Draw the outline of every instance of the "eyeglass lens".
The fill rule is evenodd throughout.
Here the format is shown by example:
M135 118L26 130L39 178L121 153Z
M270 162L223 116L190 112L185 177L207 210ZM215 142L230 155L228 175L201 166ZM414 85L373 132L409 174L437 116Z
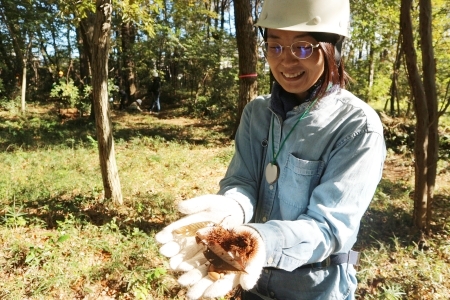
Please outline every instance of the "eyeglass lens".
M275 42L267 42L263 44L263 50L268 57L277 57L281 55L283 48L290 47L290 49L293 55L300 59L305 59L311 56L313 52L313 45L307 42L301 41L293 43L291 46L284 46L284 47L279 44Z

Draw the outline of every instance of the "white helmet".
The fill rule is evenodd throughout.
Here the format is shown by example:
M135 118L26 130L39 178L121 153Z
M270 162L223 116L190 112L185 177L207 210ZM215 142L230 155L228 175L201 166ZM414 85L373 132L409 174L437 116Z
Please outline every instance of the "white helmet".
M310 32L320 32L337 34L345 37L349 37L349 30L350 8L349 0L265 0L263 4L262 10L258 20L255 26L266 28L295 31Z
M153 77L159 77L159 73L158 75L157 71L153 71L153 75L152 73Z

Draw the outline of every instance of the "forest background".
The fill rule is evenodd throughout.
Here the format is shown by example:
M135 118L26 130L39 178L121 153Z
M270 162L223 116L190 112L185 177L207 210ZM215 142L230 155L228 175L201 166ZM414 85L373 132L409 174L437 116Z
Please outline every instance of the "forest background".
M240 78L242 70L236 35L235 8L245 1L216 0L208 1L114 1L111 11L108 91L109 113L111 119L123 200L122 205L105 198L99 160L91 65L96 17L96 4L92 1L22 1L0 0L0 169L0 299L184 299L184 291L175 282L176 275L169 271L166 260L159 256L153 235L165 225L179 217L174 207L175 202L206 193L214 193L233 153L233 134L239 114L240 86L245 79L257 83L257 94L270 93L270 74L261 52L257 52L256 77ZM344 46L344 63L353 80L348 89L377 110L384 124L388 153L384 176L363 222L356 249L363 252L358 274L360 299L445 299L450 293L450 240L450 185L449 174L450 122L448 114L450 77L450 8L445 0L432 1L432 40L434 53L439 146L433 204L428 206L432 213L425 228L418 228L415 216L415 147L418 111L408 71L400 24L401 5L408 1L376 0L372 1L352 1L351 37ZM148 90L154 70L163 79L162 112L157 115L146 112L152 102ZM419 26L421 7L418 2L411 2L414 45L419 57L423 40ZM142 111L119 110L121 90L127 94L127 105L138 99L143 99ZM257 16L261 1L245 2L254 21ZM251 33L257 43L262 41L255 28ZM418 69L424 69L419 60Z

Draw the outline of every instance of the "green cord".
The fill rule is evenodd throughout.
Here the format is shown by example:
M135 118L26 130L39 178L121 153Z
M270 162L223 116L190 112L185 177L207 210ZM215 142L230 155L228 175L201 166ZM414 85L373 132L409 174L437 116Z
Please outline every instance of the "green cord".
M297 125L300 121L300 120L304 119L309 112L312 107L316 102L318 99L317 97L307 108L304 112L299 118L294 125L287 135L285 139L283 140L279 149L277 153L275 155L274 138L274 131L273 127L274 123L274 117L272 114L272 144L273 156L272 165L276 165L276 161L278 156L286 141L289 137Z

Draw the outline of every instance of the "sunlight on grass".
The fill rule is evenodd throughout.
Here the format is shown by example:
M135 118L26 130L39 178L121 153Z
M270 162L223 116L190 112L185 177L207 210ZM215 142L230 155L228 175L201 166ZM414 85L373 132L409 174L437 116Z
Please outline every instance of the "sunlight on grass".
M20 144L20 139L9 140L8 152L0 152L0 218L0 241L3 246L0 250L0 299L16 299L49 297L65 299L110 297L120 299L183 299L183 291L178 287L172 274L167 272L167 262L159 256L153 237L153 233L179 216L174 207L177 201L208 193L215 193L233 152L233 146L213 127L209 131L196 121L192 124L182 125L161 124L151 116L130 116L125 114L118 116L120 121L115 125L117 131L116 156L124 198L124 205L117 207L107 200L102 199L102 182L94 132L88 131L88 135L77 137L63 130L60 135L61 143L46 143L46 139L54 138L46 132L37 138L40 144L26 138L25 144ZM33 120L28 124L25 119L21 125L30 128L38 121Z
M158 254L158 247L153 238L155 232L179 217L174 205L179 201L208 193L215 193L234 151L232 143L222 125L183 117L175 118L169 115L129 114L116 111L113 117L116 157L124 200L123 206L117 206L104 198L94 127L86 118L62 124L53 116L31 109L28 119L19 115L0 115L5 121L0 126L0 211L0 288L0 299L185 299L185 290L176 285L176 275L168 269L167 260ZM446 299L450 292L450 268L450 218L448 162L440 161L432 226L432 232L423 243L419 243L419 234L412 229L413 193L413 179L411 158L390 151L383 179L363 220L355 249L362 252L361 264L358 268L358 299Z
M394 182L384 179L380 184L373 200L361 223L361 229L356 246L362 253L362 261L357 274L359 282L358 299L446 299L450 292L450 286L445 279L450 277L450 268L447 262L450 257L447 251L449 242L449 232L440 230L430 236L424 245L417 245L420 235L412 229L412 201L410 197L411 187L401 180ZM449 219L443 222L449 223Z

